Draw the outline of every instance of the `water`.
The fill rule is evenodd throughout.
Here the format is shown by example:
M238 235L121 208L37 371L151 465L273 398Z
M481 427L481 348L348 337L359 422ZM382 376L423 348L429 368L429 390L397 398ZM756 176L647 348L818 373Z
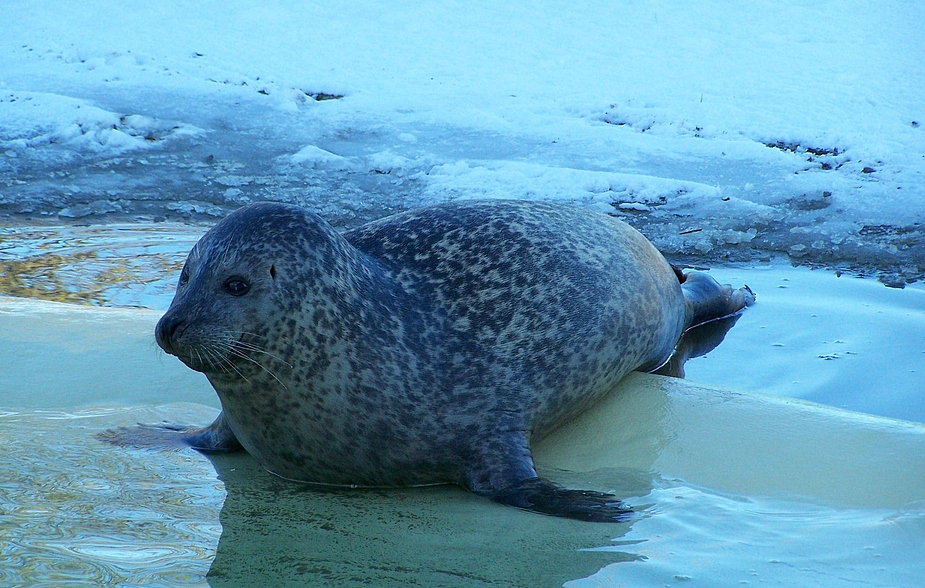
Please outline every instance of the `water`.
M201 456L185 452L112 452L91 437L92 433L117 424L128 425L159 416L155 410L102 407L73 410L2 411L0 418L0 470L3 474L0 491L0 586L203 585L221 532L219 514L225 493L212 468ZM190 416L198 411L185 410Z
M27 227L17 226L0 228L0 293L21 297L104 306L139 306L163 310L169 306L176 278L189 250L207 229L193 225L162 223L145 225L138 224L59 227Z
M758 293L757 303L742 316L723 343L706 357L687 363L686 372L689 379L742 389L800 398L832 406L895 418L925 422L925 284L909 284L902 290L887 288L874 280L843 275L839 277L828 271L776 266L742 269L716 268L710 272L723 282L738 284L746 283Z
M648 497L658 504L650 516L636 524L620 541L633 543L632 552L646 561L632 565L612 564L588 578L565 583L568 588L585 588L607 586L682 586L686 587L747 586L919 586L922 576L920 548L911 544L925 533L925 519L920 508L907 511L877 510L840 510L800 502L721 496L707 490L682 486L657 489ZM601 549L623 552L628 548L615 541L613 545Z
M714 352L686 364L688 380L774 394L766 397L638 374L587 417L561 430L535 448L546 476L571 486L612 491L635 506L640 515L628 525L595 525L540 516L494 505L454 487L385 491L317 492L267 475L245 453L208 458L191 451L156 452L114 448L95 440L93 433L138 422L208 423L217 411L217 399L204 379L158 351L150 335L158 314L169 304L179 263L205 227L165 223L142 226L12 228L0 231L0 289L32 299L0 297L0 585L341 586L740 586L745 585L912 586L921 580L925 546L925 426L875 415L924 421L925 288L888 289L873 281L777 266L713 270L722 280L750 284L759 298ZM787 397L809 398L834 409ZM63 305L38 299L81 303Z

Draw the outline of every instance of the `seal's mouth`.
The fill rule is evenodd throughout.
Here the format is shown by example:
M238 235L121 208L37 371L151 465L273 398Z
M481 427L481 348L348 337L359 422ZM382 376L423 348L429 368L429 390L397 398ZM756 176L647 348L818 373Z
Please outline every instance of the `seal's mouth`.
M272 350L261 344L262 338L253 333L238 329L230 329L200 322L173 318L168 310L155 327L155 337L159 346L167 353L175 356L190 369L206 374L210 378L234 381L244 380L249 382L257 373L266 372L277 382L281 382L274 372L292 368L291 364Z
M245 332L208 328L180 318L175 318L169 312L160 319L155 329L155 338L159 346L167 353L175 356L191 369L210 375L230 374L234 376L243 376L242 369L246 369L246 364L257 364L250 354L257 347L249 342Z
M251 355L252 344L248 343L246 334L221 332L211 334L207 337L202 337L194 343L187 346L174 347L179 351L175 355L185 364L192 369L213 376L221 376L236 379L242 378L247 379L245 372L251 372L252 368L261 369L260 364Z

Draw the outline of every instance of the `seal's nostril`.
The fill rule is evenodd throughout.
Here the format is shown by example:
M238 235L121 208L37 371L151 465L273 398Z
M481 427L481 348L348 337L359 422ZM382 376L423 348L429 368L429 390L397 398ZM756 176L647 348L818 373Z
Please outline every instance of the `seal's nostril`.
M173 351L173 345L176 341L177 337L182 334L184 321L178 319L169 315L164 315L158 322L155 329L155 337L157 342L160 347L169 353Z

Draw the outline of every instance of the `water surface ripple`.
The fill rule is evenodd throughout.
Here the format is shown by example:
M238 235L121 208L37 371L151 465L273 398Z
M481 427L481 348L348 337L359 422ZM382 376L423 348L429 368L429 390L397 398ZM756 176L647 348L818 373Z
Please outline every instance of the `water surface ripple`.
M148 452L117 450L96 440L92 434L115 423L128 425L138 420L137 410L95 410L84 412L5 412L0 419L0 539L0 586L48 585L85 586L141 585L184 586L206 585L205 578L221 532L219 515L225 488L206 459L192 451Z

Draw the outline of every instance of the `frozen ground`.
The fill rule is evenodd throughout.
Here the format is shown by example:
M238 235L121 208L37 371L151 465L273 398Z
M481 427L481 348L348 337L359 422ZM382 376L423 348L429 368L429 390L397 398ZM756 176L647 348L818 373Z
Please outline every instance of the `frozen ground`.
M565 8L556 2L438 2L392 6L366 0L344 3L161 2L145 6L109 0L94 2L5 0L0 7L0 221L9 226L169 219L210 222L247 201L270 199L302 203L318 210L338 225L351 225L400 209L460 197L560 199L611 212L638 227L672 258L698 263L788 257L796 262L876 274L893 286L925 276L925 3L910 1L761 0L740 6L718 1L587 2Z

